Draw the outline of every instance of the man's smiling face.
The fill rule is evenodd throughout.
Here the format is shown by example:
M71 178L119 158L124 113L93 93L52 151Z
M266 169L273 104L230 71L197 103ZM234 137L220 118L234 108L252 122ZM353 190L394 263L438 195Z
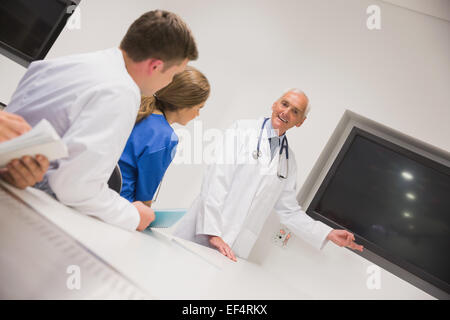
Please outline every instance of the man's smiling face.
M303 122L307 118L304 116L308 103L308 99L305 94L291 91L289 91L276 101L274 103L272 107L272 116L271 118L273 129L278 130L279 136L283 135L286 131L295 126L299 127Z

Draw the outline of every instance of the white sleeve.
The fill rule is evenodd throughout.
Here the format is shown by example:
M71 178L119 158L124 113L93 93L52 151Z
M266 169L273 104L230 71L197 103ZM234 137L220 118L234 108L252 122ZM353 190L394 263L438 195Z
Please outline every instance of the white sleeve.
M296 235L313 246L318 249L322 249L328 241L326 238L329 232L334 229L319 221L313 219L304 212L298 203L296 197L296 163L291 149L289 154L292 158L293 161L288 162L290 166L286 185L275 206L275 210L280 218L280 222Z
M74 103L73 110L81 110L76 114L70 114L71 127L64 133L62 138L69 150L69 157L58 162L58 168L50 173L48 179L49 185L59 200L66 205L73 207L83 214L95 216L108 223L130 230L136 230L140 220L138 211L131 203L109 188L107 183L112 172L120 157L134 124L139 104L139 97L132 89L123 85L106 85L95 87L81 94Z
M222 212L227 195L229 191L236 167L236 156L233 149L227 148L227 142L221 141L215 146L214 155L215 155L213 163L208 165L203 182L200 196L202 205L199 209L196 222L196 235L205 235L222 236ZM237 123L234 123L226 132L236 133Z

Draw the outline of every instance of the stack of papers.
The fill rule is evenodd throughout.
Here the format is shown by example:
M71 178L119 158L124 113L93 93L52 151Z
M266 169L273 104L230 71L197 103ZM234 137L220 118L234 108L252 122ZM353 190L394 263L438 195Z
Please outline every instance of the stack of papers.
M53 127L47 120L43 119L30 131L22 135L8 141L0 143L0 168L5 167L11 160L20 158L23 156L28 155L34 157L38 154L44 155L51 161L68 156L68 151L66 146Z

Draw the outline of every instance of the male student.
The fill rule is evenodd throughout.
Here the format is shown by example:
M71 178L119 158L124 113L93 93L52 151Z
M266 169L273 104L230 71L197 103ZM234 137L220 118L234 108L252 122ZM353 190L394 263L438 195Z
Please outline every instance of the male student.
M258 237L267 218L272 211L276 212L280 218L281 223L285 225L295 234L318 249L322 249L328 240L339 246L346 246L352 249L362 251L363 247L355 243L354 235L345 230L335 230L321 222L313 220L301 208L296 199L296 163L293 151L288 146L286 132L291 129L302 125L309 110L309 100L301 90L291 88L272 104L272 116L254 121L237 120L231 128L237 138L237 145L225 143L219 155L225 155L224 159L240 158L239 161L220 161L219 157L208 169L204 177L201 192L175 230L174 235L218 250L233 261L237 261L236 256L247 258ZM239 150L238 154L234 154L235 150Z
M151 208L138 201L131 203L109 188L107 182L122 152L135 122L142 95L149 96L172 81L174 75L184 70L188 61L197 59L198 54L195 42L190 30L183 20L173 13L160 10L146 12L131 25L118 48L42 61L32 63L22 79L6 110L20 115L33 126L45 118L53 125L68 147L69 156L52 164L43 182L39 187L54 195L59 201L85 214L95 216L106 222L130 230L144 230L154 218L154 213Z

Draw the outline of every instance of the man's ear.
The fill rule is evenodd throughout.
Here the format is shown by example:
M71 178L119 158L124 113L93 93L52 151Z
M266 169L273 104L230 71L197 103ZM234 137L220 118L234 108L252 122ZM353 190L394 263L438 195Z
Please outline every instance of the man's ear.
M305 116L302 120L301 119L297 125L296 123L296 127L300 127L306 119L306 117Z
M147 70L149 74L150 75L157 71L161 72L162 71L164 66L164 62L162 60L158 59L149 59L148 62L147 66Z
M272 109L273 112L276 106L276 102L274 102L271 109Z

